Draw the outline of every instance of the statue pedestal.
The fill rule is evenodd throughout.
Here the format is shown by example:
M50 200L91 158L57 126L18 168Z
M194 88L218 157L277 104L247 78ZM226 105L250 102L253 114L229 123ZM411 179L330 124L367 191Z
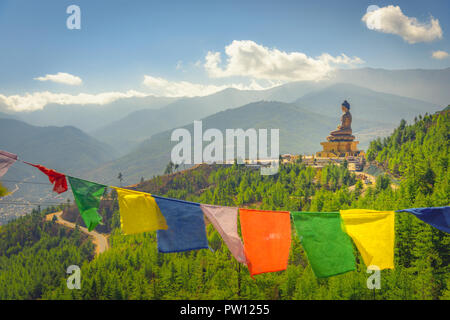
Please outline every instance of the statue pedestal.
M323 151L317 152L315 157L341 157L352 156L356 156L361 152L357 148L358 141L329 141L327 142L323 142L319 143L323 146Z

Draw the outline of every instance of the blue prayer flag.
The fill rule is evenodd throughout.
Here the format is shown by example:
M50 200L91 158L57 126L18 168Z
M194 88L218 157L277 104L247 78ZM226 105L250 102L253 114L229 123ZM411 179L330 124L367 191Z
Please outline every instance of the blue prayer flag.
M399 210L396 212L408 212L414 214L418 218L428 224L438 229L447 233L450 233L450 205L445 207L439 207L419 208L415 208Z
M168 226L167 230L157 230L158 251L163 253L178 252L201 249L206 249L209 247L206 235L205 222L204 224L203 212L200 207L201 204L172 199L152 195L159 207L161 212L166 220Z

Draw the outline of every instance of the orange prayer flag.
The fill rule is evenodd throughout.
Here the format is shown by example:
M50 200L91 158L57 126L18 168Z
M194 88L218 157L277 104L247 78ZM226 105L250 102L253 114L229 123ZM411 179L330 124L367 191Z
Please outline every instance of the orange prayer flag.
M257 274L280 271L287 268L289 254L291 242L291 234L290 213L285 211L266 211L247 209L239 209L242 235L244 243L244 248L250 273L252 277Z

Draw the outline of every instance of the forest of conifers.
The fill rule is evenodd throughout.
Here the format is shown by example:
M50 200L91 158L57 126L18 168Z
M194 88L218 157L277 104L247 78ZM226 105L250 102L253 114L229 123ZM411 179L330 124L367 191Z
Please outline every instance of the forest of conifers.
M369 290L366 284L367 276L366 268L357 252L357 271L319 280L314 275L298 238L293 230L291 251L287 270L250 277L247 268L236 262L212 225L207 224L207 235L211 249L168 254L158 253L155 232L129 236L121 235L118 209L115 205L116 210L100 212L110 233L110 249L94 258L94 245L78 229L68 230L44 218L45 214L60 209L51 207L42 212L35 211L0 227L0 299L450 299L449 254L450 236L424 223L409 213L396 213L395 270L381 270L381 290ZM448 109L443 112L418 118L411 125L403 121L389 138L373 140L367 152L367 160L381 168L387 174L379 175L375 185L365 186L344 164L340 166L331 164L321 169L306 166L300 162L280 165L279 173L273 176L261 176L259 171L239 165L224 167L219 165L201 166L195 169L157 177L139 184L139 190L170 197L211 204L266 209L297 211L337 211L341 209L358 208L385 210L449 205L450 193L449 149L450 113ZM68 290L66 284L66 268L73 264L81 266L81 290ZM395 186L391 181L401 181Z

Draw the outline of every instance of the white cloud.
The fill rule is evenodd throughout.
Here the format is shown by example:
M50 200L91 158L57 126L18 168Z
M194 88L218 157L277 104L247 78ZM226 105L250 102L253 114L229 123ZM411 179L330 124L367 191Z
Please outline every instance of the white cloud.
M449 53L446 52L441 50L437 50L439 51L434 51L432 54L432 58L437 59L444 59L448 57L449 57Z
M275 83L268 86L262 86L255 81L251 81L250 85L238 84L216 85L211 85L199 84L186 81L170 81L164 78L145 75L144 77L143 84L148 87L151 92L152 93L158 96L177 97L183 97L206 96L223 90L229 88L235 88L241 90L263 90L275 86Z
M430 42L436 39L441 39L443 33L438 20L431 17L429 23L423 23L418 21L417 18L405 16L399 6L388 5L388 6L376 9L372 6L369 7L366 13L362 18L363 21L369 29L391 34L399 35L406 41L411 44L422 42Z
M42 109L48 104L57 104L61 105L76 104L84 105L89 104L97 104L102 105L110 103L122 98L143 97L150 95L132 90L124 92L107 92L96 94L90 94L82 93L75 95L62 93L42 92L27 93L23 95L15 95L7 96L0 94L0 102L7 106L8 109L16 111L30 111Z
M240 76L269 80L284 81L320 80L326 77L328 73L334 70L337 65L349 66L362 63L364 61L357 57L350 58L344 54L334 57L326 53L314 58L307 55L301 52L287 52L281 51L275 48L268 48L249 40L238 41L234 40L231 44L225 47L225 52L228 57L225 66L221 69L221 56L220 52L208 52L206 57L204 66L210 77L219 78L223 77Z
M16 111L28 111L41 109L50 104L57 104L61 105L76 104L82 105L91 104L105 105L119 99L135 97L144 97L152 95L171 97L183 97L206 96L230 88L242 90L265 90L290 81L313 80L320 80L325 78L338 66L352 66L363 62L360 58L356 57L351 58L344 54L337 56L332 56L326 52L314 58L300 52L284 52L274 48L268 48L251 41L234 41L224 49L228 58L225 66L221 66L221 57L219 52L208 52L203 65L210 77L216 78L233 77L247 77L246 81L241 81L225 84L203 84L186 81L172 81L164 78L145 75L142 84L148 88L145 93L132 90L124 92L106 92L95 94L82 93L78 94L54 93L48 91L6 96L0 93L0 104L5 105L9 109ZM72 84L81 84L82 80L78 77L65 73L60 73L53 75L48 75L35 79L41 81L51 81ZM177 63L176 69L183 69L183 63L180 59ZM201 62L197 61L193 66L201 68Z
M68 73L59 72L56 74L48 74L43 77L38 77L33 79L40 81L50 81L58 83L61 83L69 85L81 85L83 80L79 77L72 75Z
M133 90L129 90L125 92L106 92L95 94L80 93L75 95L63 93L53 93L48 91L40 92L26 93L22 95L13 95L7 96L0 93L0 106L4 105L7 109L15 111L30 111L42 109L49 104L67 105L72 104L84 105L91 104L103 105L111 103L119 99L151 96L182 97L205 96L221 91L228 88L235 88L241 90L260 90L267 89L280 84L275 82L269 82L267 86L261 85L255 81L251 81L249 85L236 83L224 85L210 85L198 84L186 81L170 81L163 78L159 78L146 75L145 74L143 84L150 89L145 93Z

